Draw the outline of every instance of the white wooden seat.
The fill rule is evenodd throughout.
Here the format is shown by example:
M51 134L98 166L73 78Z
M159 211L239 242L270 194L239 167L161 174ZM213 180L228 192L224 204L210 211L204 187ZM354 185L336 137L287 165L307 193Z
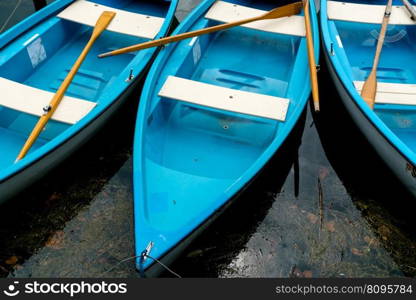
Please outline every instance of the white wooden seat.
M289 104L289 99L232 89L172 76L169 76L159 93L159 96L167 98L223 110L277 120L281 121L285 120Z
M134 13L106 6L83 0L77 0L60 13L59 13L57 17L93 27L95 26L96 22L103 11L111 11L116 13L116 15L108 27L107 30L128 35L141 37L148 39L154 39L160 30L164 22L163 18Z
M412 105L416 105L416 84L387 83L383 82L378 82L377 85L376 103L391 104ZM354 81L354 84L358 92L360 93L364 84L364 81Z
M228 23L245 19L259 16L267 12L262 10L252 8L221 1L217 1L210 9L205 16L206 19L213 20L224 23ZM303 16L294 15L294 16L280 18L272 20L265 20L249 23L241 26L268 32L290 35L301 36L305 36L305 25Z
M28 86L2 77L0 77L0 90L2 94L0 98L0 105L9 108L29 114L39 116L43 115L43 108L48 105L54 95L54 93ZM93 109L96 105L96 103L89 101L71 97L65 96L57 109L51 119L68 124L75 124Z
M385 5L378 5L360 4L344 2L332 1L327 1L327 14L329 19L335 20L355 22L364 23L368 23L381 24L382 22L385 10ZM389 21L389 25L415 25L416 22L411 19L409 14L404 6L393 6L391 15Z

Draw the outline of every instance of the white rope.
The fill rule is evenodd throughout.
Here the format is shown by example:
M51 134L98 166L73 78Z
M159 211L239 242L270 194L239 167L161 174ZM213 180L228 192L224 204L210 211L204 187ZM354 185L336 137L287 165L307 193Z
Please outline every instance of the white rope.
M133 256L128 258L127 258L120 261L108 270L101 274L99 277L103 277L106 274L110 272L123 263L128 261L131 260L132 260L139 257L140 256Z
M124 259L120 261L108 270L101 274L99 277L103 277L106 274L110 272L123 263L143 256L153 260L154 261L160 265L167 271L178 278L182 278L182 277L171 269L166 265L159 260L146 254L143 254L139 256L134 256Z
M0 33L2 33L16 12L22 1L23 0L19 0L11 13L2 26L0 30Z
M167 271L178 278L182 278L182 277L171 269L166 265L159 260L155 258L150 256L147 254L145 254L146 257L151 259L160 265Z

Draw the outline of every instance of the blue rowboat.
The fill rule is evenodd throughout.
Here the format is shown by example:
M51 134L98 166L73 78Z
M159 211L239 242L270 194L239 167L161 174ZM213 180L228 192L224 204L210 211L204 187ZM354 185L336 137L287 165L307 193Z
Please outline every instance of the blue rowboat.
M416 193L416 96L416 68L414 63L416 58L416 22L411 19L410 15L400 1L394 1L393 7L377 73L377 95L374 110L371 110L360 95L363 84L370 74L376 49L377 40L387 1L359 1L343 2L322 0L321 5L321 24L323 48L329 71L343 103L353 120L375 150L385 163L414 196Z
M115 113L138 83L140 78L156 53L157 49L152 49L102 60L97 59L98 53L131 44L165 36L171 24L178 1L158 1L106 0L84 1L57 0L46 7L0 35L0 90L2 95L0 101L0 204L38 179L84 143ZM84 47L99 16L105 10L116 11L116 17L95 43L69 88L64 99L41 135L25 158L15 163L16 158L39 117Z
M207 35L197 37L166 46L157 57L146 80L140 103L136 127L134 147L134 188L136 253L138 257L136 264L142 275L155 276L161 271L160 266L142 252L168 265L210 223L261 170L284 142L304 110L311 91L308 64L304 18L300 15L275 20L263 21ZM172 34L178 34L259 15L275 7L277 1L219 1L209 0L201 3ZM319 52L319 35L314 2L310 1L316 58Z

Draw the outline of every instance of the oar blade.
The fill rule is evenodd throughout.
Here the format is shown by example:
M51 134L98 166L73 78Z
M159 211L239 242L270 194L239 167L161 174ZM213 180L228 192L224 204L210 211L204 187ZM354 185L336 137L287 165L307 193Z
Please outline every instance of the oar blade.
M297 2L276 8L263 15L262 19L273 19L290 16L294 15L299 14L303 7L303 6L302 2Z
M361 95L364 100L369 106L372 110L373 109L375 101L377 89L377 82L376 73L372 72L365 82L362 89L361 94Z
M100 16L96 23L96 24L94 28L93 35L98 35L102 33L108 26L113 19L115 17L116 13L111 11L104 11Z
M372 70L369 76L365 82L361 91L361 95L364 100L369 106L372 110L374 107L377 90L377 70L383 45L392 9L392 0L388 0L386 7L380 32L378 38L376 49L376 52L374 58Z

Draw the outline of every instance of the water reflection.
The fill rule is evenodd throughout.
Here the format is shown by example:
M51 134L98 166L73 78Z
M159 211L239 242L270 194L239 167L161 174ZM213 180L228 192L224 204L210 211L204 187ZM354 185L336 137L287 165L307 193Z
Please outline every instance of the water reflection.
M128 106L95 137L70 159L40 182L20 196L0 208L0 271L3 276L14 270L16 276L59 277L82 276L86 277L97 276L111 267L120 260L133 254L132 188L131 183L131 148L133 137L133 127L137 105L136 97L132 97ZM132 274L136 275L133 268Z
M299 197L294 190L296 174L292 168L280 192L276 194L276 189L254 189L251 196L245 194L243 201L252 201L251 206L237 214L233 209L213 231L220 235L226 235L220 240L237 240L234 235L242 238L246 232L242 226L234 225L235 231L230 234L225 228L232 222L241 223L246 221L247 214L252 214L252 210L266 213L265 217L261 216L254 225L254 233L250 234L248 241L243 243L238 253L230 253L231 260L224 262L218 276L227 277L285 277L290 276L305 277L336 276L361 277L401 275L399 268L379 242L371 227L356 207L323 155L315 148L320 148L316 132L310 128L305 130L299 154L300 186ZM222 262L217 260L224 249L220 248L201 255L200 260L204 255L210 265L217 266ZM258 179L278 177L279 163ZM215 236L205 238L197 248L213 248L208 240L219 241ZM256 203L268 200L273 204L269 209L256 207ZM189 255L175 266L180 269L182 265L191 265ZM318 179L321 181L322 192L320 197ZM193 248L189 253L198 253ZM202 274L190 273L194 276Z

